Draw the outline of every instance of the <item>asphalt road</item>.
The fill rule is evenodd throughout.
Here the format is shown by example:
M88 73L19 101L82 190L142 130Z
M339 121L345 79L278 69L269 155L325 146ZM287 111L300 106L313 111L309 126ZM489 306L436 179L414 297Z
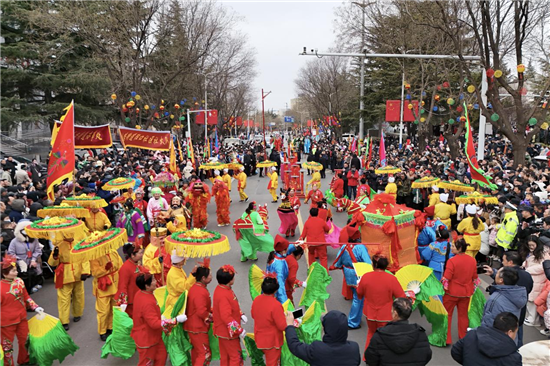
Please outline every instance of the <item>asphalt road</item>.
M84 315L79 323L73 323L71 318L69 334L80 348L74 356L69 356L62 365L90 366L95 365L136 365L138 361L137 352L130 360L123 360L110 356L106 359L100 359L102 344L97 333L97 325L95 307L95 299L92 294L92 282L90 278L85 282L86 294ZM238 298L242 310L248 314L252 303L248 288L247 274L250 266L253 262L265 269L267 257L267 253L258 253L259 261L240 263L240 249L230 226L217 228L214 199L208 207L209 219L208 229L218 231L228 236L231 244L230 252L212 258L211 266L215 270L225 264L232 264L238 272L235 284L233 288ZM278 204L271 203L272 199L267 189L268 178L260 178L256 175L248 178L246 191L250 198L261 204L268 203L270 232L275 235L279 226L279 220L276 211ZM333 279L327 290L332 294L326 303L329 310L337 309L347 314L351 305L350 301L345 301L341 294L342 276L341 271L331 271ZM56 292L51 278L38 293L32 294L33 299L51 315L57 316L57 309ZM450 354L450 347L440 348L432 346L433 357L429 365L456 365ZM231 194L233 202L230 208L232 222L241 216L245 209L247 204L238 202L238 194L235 180ZM367 327L363 317L361 329L349 331L348 339L358 342L363 353L366 339ZM524 343L547 339L539 333L538 328L524 326ZM419 323L429 332L431 328L430 324L415 311L409 320ZM345 225L347 213L337 213L333 210L335 224L341 227ZM298 279L305 280L307 271L305 258L301 258ZM328 248L329 266L334 260L337 253L336 249ZM322 183L323 193L332 179L332 173L327 172L327 176ZM304 220L308 217L309 204L301 207L301 215ZM249 315L249 323L244 326L247 332L253 332L253 321ZM190 260L184 268L187 274L195 264L194 260ZM453 327L453 339L457 340L456 321L455 315ZM216 283L215 278L208 288L212 294ZM302 290L298 288L295 298L299 298ZM219 365L219 362L213 362L212 365ZM488 277L484 276L484 280L488 281ZM29 313L29 318L34 314Z

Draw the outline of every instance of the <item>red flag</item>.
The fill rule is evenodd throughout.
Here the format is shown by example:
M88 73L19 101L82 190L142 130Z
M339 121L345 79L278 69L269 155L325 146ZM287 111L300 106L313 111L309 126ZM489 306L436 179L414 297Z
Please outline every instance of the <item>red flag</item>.
M400 122L401 104L401 100L386 100L386 116L385 120L388 122ZM403 119L404 122L411 122L415 121L414 115L418 115L418 101L414 100L415 101L404 100ZM415 112L408 108L408 104L412 104Z
M47 189L48 199L55 201L54 190L54 186L62 183L64 179L72 179L75 167L74 138L74 103L72 102L66 109L66 114L61 118L62 124L58 131L50 153L50 157L48 166Z
M207 123L209 125L217 125L218 123L218 111L216 110L211 110L208 112Z
M485 175L483 170L479 168L477 160L475 148L473 142L473 138L469 118L466 104L464 102L464 109L466 120L466 142L465 151L467 158L470 170L471 177L473 182L478 182L481 186L495 189L499 188L495 184L491 183L491 177Z
M241 126L243 121L242 122L242 117L238 116L236 122L237 126Z
M198 112L195 117L195 123L198 124L203 125L205 122L205 112L201 111L202 112Z

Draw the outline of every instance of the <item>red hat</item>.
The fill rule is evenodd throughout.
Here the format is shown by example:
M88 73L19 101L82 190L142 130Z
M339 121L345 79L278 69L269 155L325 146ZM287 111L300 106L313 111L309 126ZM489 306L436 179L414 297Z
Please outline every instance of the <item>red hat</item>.
M275 238L274 245L274 250L278 252L287 250L289 246L289 241L277 234Z
M355 241L356 240L361 238L361 234L359 230L355 227L348 226L346 227L347 229L348 241L353 240Z
M16 266L17 258L14 256L6 254L3 259L1 263L2 267L2 269L7 269L11 267L15 267Z
M435 213L435 206L429 206L425 208L424 207L424 211L428 216L433 217Z

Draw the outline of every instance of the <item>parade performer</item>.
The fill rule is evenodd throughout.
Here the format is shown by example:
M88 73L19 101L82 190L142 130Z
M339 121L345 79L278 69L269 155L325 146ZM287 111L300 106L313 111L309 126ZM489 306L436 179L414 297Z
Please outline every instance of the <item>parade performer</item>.
M469 255L474 258L475 258L481 247L481 238L480 233L485 230L485 224L478 218L477 213L477 208L475 204L471 204L466 206L466 212L468 217L462 219L457 228L458 233L463 233L465 241L470 245L465 253Z
M173 307L183 292L189 290L196 281L194 276L188 276L183 269L183 265L187 262L184 256L177 256L177 252L174 248L171 255L171 261L172 265L168 273L166 284L168 293L165 304L165 313L170 314ZM191 275L196 270L196 266L191 272Z
M295 190L294 188L290 188L288 195L289 197L289 201L291 205L295 211L298 216L299 213L299 209L301 205L301 203L300 198L296 195Z
M439 191L439 187L435 185L431 187L432 193L433 194L429 195L429 202L428 206L435 206L438 202L439 204L440 200L439 195L440 197Z
M135 208L133 200L130 198L126 200L123 206L124 208L124 212L121 216L116 226L118 228L124 228L128 236L128 242L133 243L138 242L141 244L145 235L146 228L145 224L149 228L147 223L143 215L139 210Z
M279 366L281 358L281 349L284 343L284 337L283 333L286 328L286 319L284 310L282 304L275 298L275 294L282 288L274 274L268 272L261 285L262 293L254 299L251 309L251 315L254 320L254 336L257 347L265 354L266 366Z
M84 219L86 225L91 232L98 231L105 231L111 227L111 223L109 219L106 214L102 212L100 208L90 208L90 216Z
M283 234L287 237L292 237L295 235L295 231L298 224L298 220L295 209L290 202L290 198L287 191L281 189L281 203L277 210L277 212L281 222L279 229L279 233Z
M423 251L428 249L428 247L431 243L435 242L437 238L436 233L436 228L443 226L447 230L447 226L441 221L437 219L434 219L434 214L435 206L429 206L423 209L426 215L426 221L425 226L422 231L418 235L417 244L418 252L421 257Z
M318 217L318 208L310 208L310 216L304 225L300 238L301 241L306 240L306 242L321 243L325 243L325 234L329 232L330 228L324 220ZM309 265L311 265L315 260L318 257L322 266L328 271L328 264L327 249L325 245L317 245L308 245L308 255Z
M317 203L323 199L323 194L319 189L320 183L318 184L314 184L311 189L308 193L304 201L304 204L307 204L310 199L311 203L310 208L314 208L318 207Z
M388 182L385 188L385 193L392 195L395 199L397 196L397 186L395 183L395 177L391 176L388 177Z
M150 191L153 196L149 201L147 205L147 217L152 228L155 224L155 220L161 211L168 211L169 207L168 203L165 198L161 197L163 191L159 187L155 187Z
M231 192L232 179L230 175L228 173L228 169L226 168L223 169L222 181L227 185L229 193L230 192Z
M240 198L240 202L247 202L249 198L248 197L244 190L245 190L246 187L247 177L246 173L244 173L244 167L242 166L239 168L240 172L236 175L236 179L238 180L238 190Z
M366 317L368 330L365 349L367 349L371 339L377 329L385 326L388 322L392 321L392 306L394 298L405 297L405 294L399 282L394 275L385 272L389 264L388 258L378 255L372 257L373 271L363 275L356 289L359 300L365 298L363 312Z
M139 264L143 256L144 251L142 247L137 244L130 243L123 246L123 250L126 260L119 270L119 274L118 289L115 298L118 306L132 318L133 316L133 308L135 295L139 290L136 284L136 278L141 273L145 273L146 269Z
M470 256L465 254L468 245L464 239L459 239L451 246L454 257L448 261L443 277L441 281L445 291L443 298L443 304L448 314L448 332L446 342L449 346L452 342L451 328L453 312L455 307L457 307L458 319L458 335L460 340L465 337L469 323L468 314L468 310L470 302L470 298L473 294L475 290L475 285L480 283L477 272L477 267L476 260Z
M134 204L134 208L139 209L143 216L147 213L147 202L143 199L144 195L144 193L143 189L139 188L140 189L137 189L135 193L136 195L136 199L133 204Z
M440 202L435 205L434 216L435 217L440 220L445 224L447 228L451 228L451 220L450 216L456 213L456 205L453 203L452 205L447 203L449 196L446 192L439 195Z
M267 262L267 267L266 271L271 273L275 273L277 278L278 282L282 284L286 283L288 276L289 270L287 262L285 258L287 255L287 251L289 247L289 241L279 235L276 235L275 239L274 250L269 254ZM275 296L280 303L284 303L287 299L286 291L284 287L280 286L276 292Z
M258 251L270 253L273 249L273 237L267 232L264 221L258 212L256 211L257 207L256 202L251 202L243 214L240 219L236 220L233 226L237 239L241 247L241 262L246 262L248 259L253 260L257 260L257 253Z
M178 323L183 323L187 318L185 314L180 315L173 319L166 320L162 319L159 306L153 293L157 286L155 278L150 274L139 274L135 281L140 291L135 294L134 303L135 303L133 320L134 324L131 332L131 336L135 342L139 357L138 366L150 366L165 365L167 357L167 352L162 337L163 330L167 334Z
M358 191L356 199L353 201L357 204L363 209L370 203L370 195L369 197L370 188L369 186L365 184L366 185L361 185L358 187Z
M295 246L293 250L285 256L285 261L287 262L288 270L288 276L285 282L285 290L287 297L292 302L294 301L293 294L296 288L300 287L307 288L307 281L301 281L297 279L297 274L299 267L298 261L303 257L304 251L301 246Z
M191 357L192 365L209 365L212 357L210 346L208 333L212 319L212 304L210 294L206 286L212 281L212 276L210 268L210 258L205 258L204 262L200 263L195 272L191 274L195 277L196 283L188 290L186 314L188 319L184 324L184 328L188 333L190 341L193 347L191 351Z
M171 219L179 215L183 215L184 213L184 208L182 204L182 199L178 196L174 196L171 201L171 205L168 211L168 215Z
M325 199L324 198L318 202L318 217L324 220L329 227L329 231L325 235L325 243L336 243L331 245L331 247L336 248L340 248L339 240L341 229L333 223L332 218L332 212Z
M29 296L23 281L17 277L18 273L16 264L17 258L10 255L6 255L1 263L2 268L0 285L1 297L1 312L0 316L1 324L1 343L4 359L4 365L15 365L13 358L13 344L16 336L18 341L18 351L17 364L22 365L29 364L29 355L26 344L29 333L27 317L27 310L32 310L40 314L45 310L38 306Z
M422 259L426 261L428 266L433 269L434 276L440 281L444 271L447 260L454 256L451 250L450 234L443 224L436 228L436 240L428 245L421 253Z
M347 226L341 230L339 241L343 243L349 243L341 247L333 264L329 270L342 269L347 286L351 288L353 295L352 305L348 317L348 326L351 330L360 328L364 299L359 299L357 292L358 276L352 263L372 263L365 245L361 244L361 234L357 228L351 226Z
M102 341L106 341L108 335L112 333L113 313L113 307L116 303L115 298L118 288L118 284L119 276L118 272L123 263L118 253L114 251L90 261L90 268L93 279L93 294L96 298L96 306L98 329L98 333Z
M336 198L343 198L344 194L344 184L343 177L341 172L337 173L337 178L334 182L331 187L331 190Z
M193 227L198 228L205 229L207 225L208 221L207 205L210 201L211 196L208 187L199 180L197 180L191 184L188 190L190 194L187 196L186 200L191 203L191 209L193 217Z
M184 215L177 215L174 219L168 222L167 221L166 227L170 233L180 232L187 231L188 227L187 229L186 219Z
M81 264L71 263L70 254L73 245L74 239L67 236L65 236L63 240L57 243L48 260L48 265L56 267L54 280L57 291L58 310L59 318L65 330L69 330L69 318L71 307L72 309L74 322L79 322L83 314L85 302L84 280L90 275L90 266L88 261Z
M217 271L216 276L218 283L213 296L213 327L214 335L219 338L220 366L243 366L243 361L239 339L239 337L244 338L246 332L241 326L241 320L243 325L247 322L247 318L241 311L238 300L232 289L235 279L236 270L230 265L224 265Z
M229 210L230 204L230 199L228 187L224 181L220 179L221 180L215 180L212 189L212 195L214 196L216 204L216 210L218 225L219 227L226 226L230 224L230 214Z
M157 240L153 240L145 249L143 256L143 265L149 272L155 276L156 282L160 284L160 287L166 283L166 279L167 271L164 269L166 266L170 269L171 265L170 256L166 252L164 244L164 237L158 237Z
M311 180L307 182L306 187L309 186L313 189L316 185L320 187L321 185L321 176L319 171L314 171L312 175L312 176Z
M214 169L214 176L215 177L211 178L211 182L213 183L217 180L222 181L224 180L220 177L220 171L216 169L215 171Z
M271 167L270 172L267 173L270 179L270 180L267 187L273 199L272 203L276 203L278 199L277 195L278 181L277 167Z

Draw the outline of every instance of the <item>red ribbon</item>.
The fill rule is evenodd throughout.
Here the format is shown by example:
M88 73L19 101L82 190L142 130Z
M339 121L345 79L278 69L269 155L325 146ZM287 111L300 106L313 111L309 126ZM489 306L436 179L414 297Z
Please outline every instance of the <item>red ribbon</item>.
M398 234L397 225L393 216L392 219L386 222L382 227L383 232L388 236L391 236L391 254L393 266L399 267L398 253L402 250L402 246L401 246Z
M98 279L98 288L103 291L107 290L108 287L114 283L111 280L109 275L107 275L99 278Z
M59 263L55 271L55 288L58 289L63 287L64 277L64 267L65 263Z

